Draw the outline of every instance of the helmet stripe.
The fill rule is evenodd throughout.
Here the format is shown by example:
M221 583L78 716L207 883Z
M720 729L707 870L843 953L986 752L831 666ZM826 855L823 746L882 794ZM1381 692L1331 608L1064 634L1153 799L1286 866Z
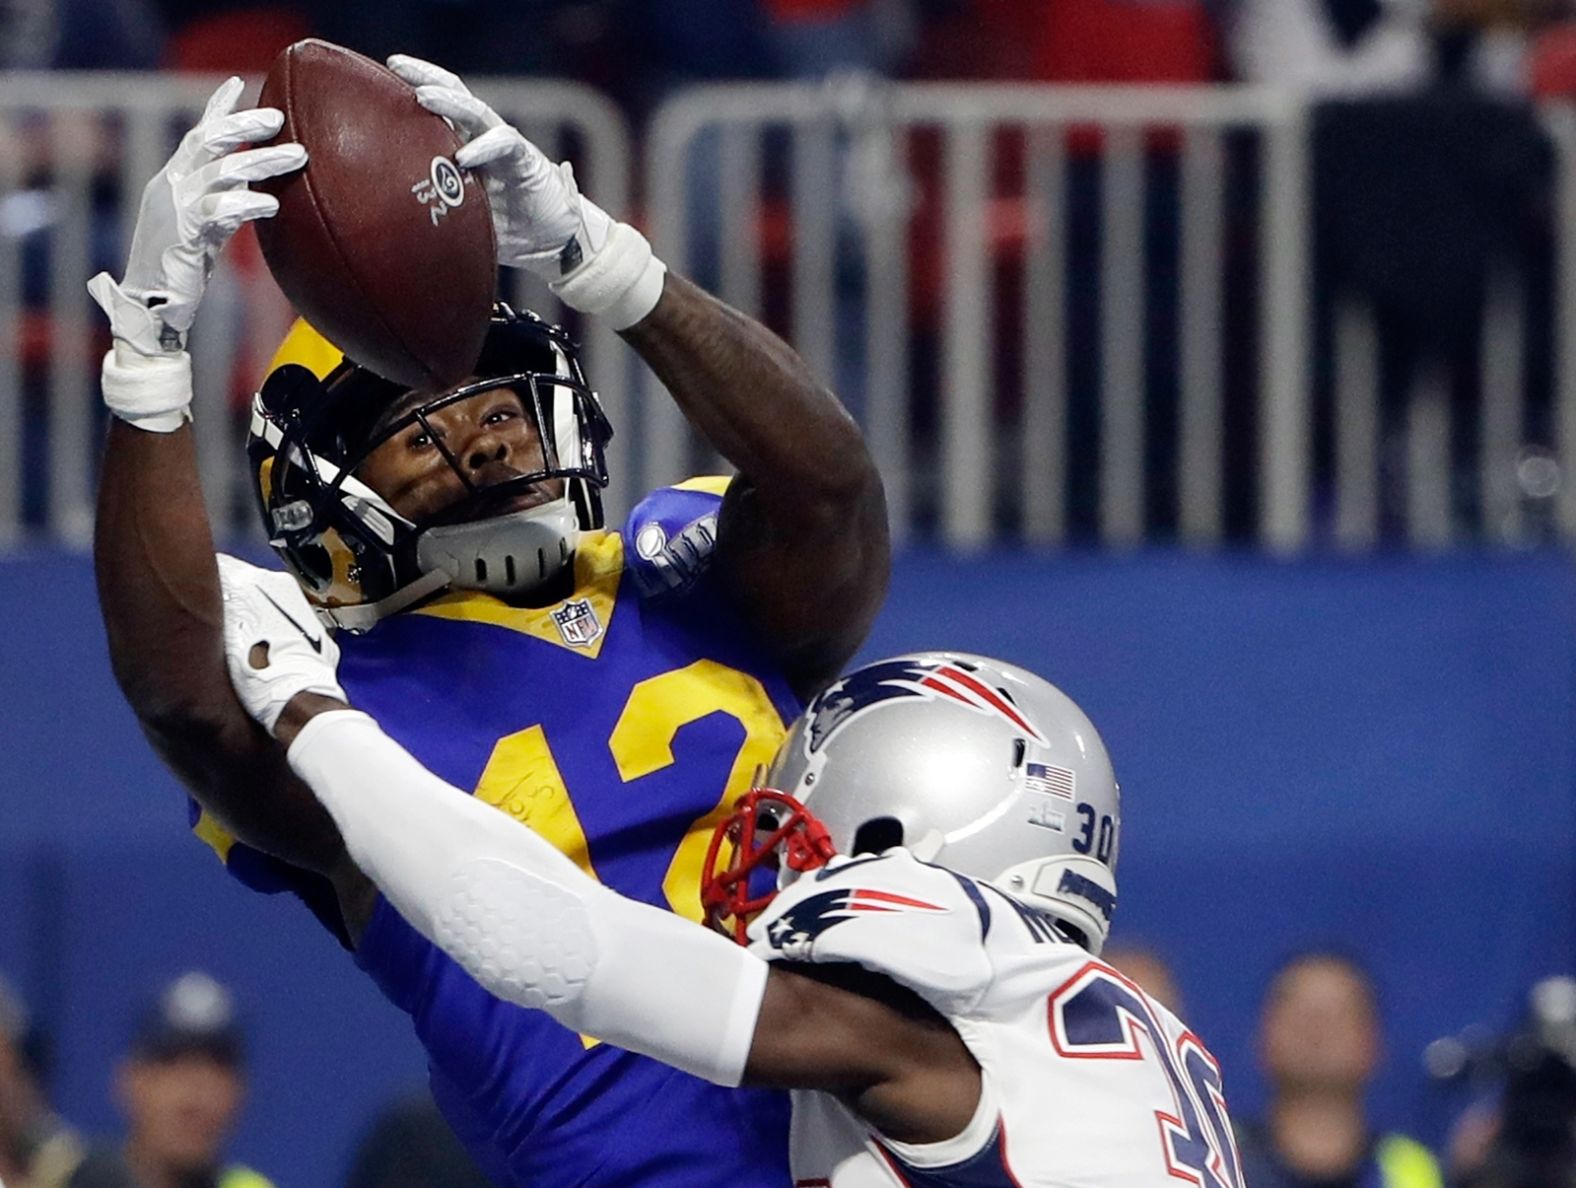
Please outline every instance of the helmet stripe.
M1047 741L1038 729L1029 722L1009 703L994 691L965 672L952 665L938 670L936 675L961 685L997 712L1030 734L1035 740L1043 745Z
M932 676L925 679L919 683L922 687L949 697L969 707L977 710L982 708L975 699L969 697L947 683Z

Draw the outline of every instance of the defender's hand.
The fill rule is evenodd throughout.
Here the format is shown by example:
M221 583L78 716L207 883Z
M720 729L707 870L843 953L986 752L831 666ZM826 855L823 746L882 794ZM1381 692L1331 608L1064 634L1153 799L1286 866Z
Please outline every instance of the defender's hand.
M665 267L652 254L650 245L636 229L615 220L578 191L570 164L556 164L477 96L453 73L418 58L395 54L386 62L391 71L415 88L417 100L424 108L449 120L467 142L455 156L459 167L480 170L489 196L501 265L525 268L546 280L565 303L583 312L605 316L616 329L624 329L647 316L661 295Z
M179 353L220 250L244 222L277 213L278 199L248 190L248 183L286 174L304 166L307 151L297 143L235 151L243 145L273 138L283 125L283 112L270 108L234 111L244 85L234 76L216 89L197 125L186 134L173 156L145 187L124 278L118 285L104 272L88 283L90 292L109 317L115 339L146 358Z
M217 557L223 596L226 663L237 696L249 714L276 736L280 715L296 694L313 693L343 701L347 698L336 677L339 650L293 579L288 573L263 569L222 554Z

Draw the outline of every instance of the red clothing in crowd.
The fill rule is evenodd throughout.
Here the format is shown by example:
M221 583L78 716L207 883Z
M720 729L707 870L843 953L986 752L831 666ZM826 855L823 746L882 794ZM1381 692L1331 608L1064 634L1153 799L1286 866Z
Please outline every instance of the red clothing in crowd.
M822 21L843 17L865 5L868 0L765 0L765 8L773 21L783 23Z
M938 24L927 37L922 73L934 77L1061 82L1150 83L1203 83L1215 78L1215 43L1210 22L1200 0L974 0L965 11ZM775 0L783 4L832 3L828 0Z
M1063 82L1145 83L1202 83L1214 78L1214 46L1209 21L1200 3L1190 0L1043 0L1035 6L1041 13L1035 74L1039 79Z

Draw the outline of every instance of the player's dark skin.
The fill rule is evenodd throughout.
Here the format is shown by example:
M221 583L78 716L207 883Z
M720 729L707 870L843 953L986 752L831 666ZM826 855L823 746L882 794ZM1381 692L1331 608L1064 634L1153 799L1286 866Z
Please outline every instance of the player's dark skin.
M672 273L654 311L624 336L659 376L699 431L738 469L720 512L715 565L761 641L774 651L800 695L808 696L831 679L863 640L884 595L889 569L889 544L882 485L855 423L782 339ZM220 588L190 428L154 434L112 418L100 485L95 537L95 565L113 672L153 745L206 809L239 840L332 880L350 938L358 938L377 899L373 885L352 864L328 815L287 767L283 748L249 719L232 692L224 661ZM513 421L487 423L488 401L464 401L446 424L451 451L483 482L500 473L499 449L541 454L532 431ZM391 464L390 474L408 478L427 465L406 461ZM439 498L416 481L400 499Z
M501 387L430 413L423 422L406 427L372 450L356 471L357 477L382 495L398 513L415 523L427 523L466 506L471 490L448 461L449 453L464 467L472 486L481 491L542 469L545 463L540 434L525 410L525 403L513 389ZM502 508L487 508L488 514L522 511L563 494L563 480L547 480L512 498ZM397 405L387 420L394 421L406 410Z

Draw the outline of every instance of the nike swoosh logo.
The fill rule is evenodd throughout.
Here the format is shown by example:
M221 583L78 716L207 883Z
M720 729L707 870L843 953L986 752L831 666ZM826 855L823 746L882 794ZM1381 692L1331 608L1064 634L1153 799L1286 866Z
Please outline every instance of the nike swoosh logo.
M264 590L258 590L266 600L278 610L280 614L298 630L317 653L321 655L323 647L323 641L321 636L315 637L297 621Z

